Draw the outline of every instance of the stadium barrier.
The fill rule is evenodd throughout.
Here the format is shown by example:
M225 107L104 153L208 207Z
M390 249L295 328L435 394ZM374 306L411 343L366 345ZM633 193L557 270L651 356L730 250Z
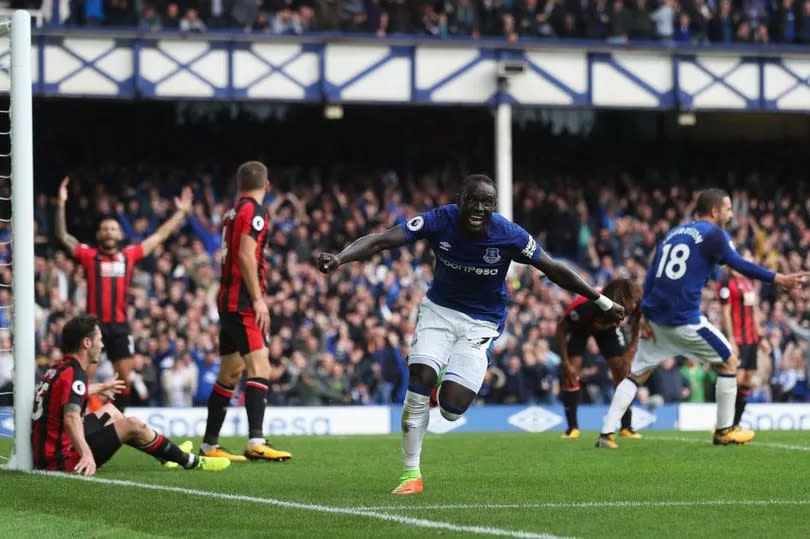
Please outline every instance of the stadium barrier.
M595 43L520 42L512 45L496 40L365 39L346 35L298 36L195 35L117 31L44 29L34 33L33 91L36 95L59 96L164 99L214 99L274 101L285 102L466 105L505 103L531 106L633 108L638 109L807 111L810 107L810 57L807 47L673 47L651 44L617 46ZM508 64L520 70L507 87L498 83L499 66ZM6 75L7 43L0 39L0 83Z
M741 426L758 430L810 430L810 404L790 403L781 404L771 403L749 403L746 407L741 422ZM712 429L714 425L714 404L708 403L688 403L679 405L679 430L686 431L706 431Z
M438 409L432 409L428 431L434 433L457 432L512 432L523 431L528 432L563 431L567 428L563 407L558 405L530 406L495 405L470 408L458 421L451 422L444 419ZM677 406L669 405L658 408L652 412L633 406L633 426L637 429L671 430L677 428ZM578 410L579 427L584 430L600 430L609 407L602 405L580 406ZM391 407L391 432L400 432L400 423L401 407Z
M268 408L265 418L265 432L269 435L342 435L399 433L401 406L333 406L328 407L286 407ZM445 420L437 409L432 409L429 431L437 434L453 432L529 432L564 431L566 427L562 405L533 406L493 405L472 408L455 423ZM667 405L651 410L637 406L633 406L633 426L638 430L660 430L709 431L714 428L715 408L714 403L688 403L677 405ZM142 408L132 407L127 409L127 415L139 417L159 431L171 437L203 436L207 409L202 407L192 408ZM759 430L810 430L810 404L791 403L787 404L748 404L741 424ZM599 430L609 407L602 405L580 406L578 415L580 428L591 431ZM229 408L222 431L223 436L247 436L247 419L242 407ZM13 417L11 408L0 408L0 439L13 436Z

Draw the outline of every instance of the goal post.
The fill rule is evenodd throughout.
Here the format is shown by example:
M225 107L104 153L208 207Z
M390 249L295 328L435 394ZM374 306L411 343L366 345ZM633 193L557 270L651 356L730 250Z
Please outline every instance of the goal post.
M14 419L15 431L14 450L6 468L15 470L30 471L33 466L31 439L31 420L33 408L35 377L35 342L34 223L32 113L31 40L31 18L26 10L17 10L12 15L10 27L10 119L9 124L11 164L8 179L11 183L12 273L13 320L12 324L14 368Z

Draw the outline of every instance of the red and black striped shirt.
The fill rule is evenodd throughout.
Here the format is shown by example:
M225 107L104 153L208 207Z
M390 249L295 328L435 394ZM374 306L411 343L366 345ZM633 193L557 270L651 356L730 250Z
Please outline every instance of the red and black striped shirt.
M757 302L757 298L751 281L743 276L727 276L719 285L718 294L723 305L730 304L734 338L736 345L756 345L760 340L754 317L754 308Z
M134 265L143 258L143 250L141 244L131 245L113 254L100 253L98 249L89 247L83 244L78 244L73 255L85 269L87 280L87 311L99 317L101 322L124 324L128 323L127 312L127 291L131 282Z
M593 302L582 296L578 296L567 306L564 316L564 320L570 325L582 331L588 332L592 332L597 330L596 324L604 323L606 313Z
M238 259L240 245L243 235L249 235L256 240L255 258L260 289L264 295L266 266L263 252L268 241L269 219L265 208L251 197L242 196L225 215L224 222L222 243L224 247L220 285L218 296L218 308L220 315L228 312L253 313L252 302L244 282Z
M72 446L64 425L64 405L71 403L80 406L83 417L88 399L87 374L73 355L66 355L63 359L45 373L36 390L34 408L32 419L32 447L35 467L39 469L72 471L72 467L78 462L78 453Z

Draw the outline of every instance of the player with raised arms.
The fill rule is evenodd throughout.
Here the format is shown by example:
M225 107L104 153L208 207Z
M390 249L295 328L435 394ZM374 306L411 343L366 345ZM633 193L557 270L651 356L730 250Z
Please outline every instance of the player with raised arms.
M423 239L427 239L436 255L434 281L420 307L417 325L408 357L410 379L402 413L402 453L404 469L394 494L414 494L424 491L419 458L429 419L428 402L439 372L447 367L437 396L440 412L446 420L455 421L467 410L479 391L487 369L491 345L504 328L508 295L505 282L511 261L530 264L545 274L551 281L596 303L610 322L620 322L626 314L622 306L601 295L564 264L551 258L524 229L496 213L497 193L493 179L477 173L464 179L457 203L436 208L385 231L360 237L338 254L320 253L317 260L318 269L327 274L343 264L367 259L384 250L396 248Z
M107 356L114 366L117 374L125 384L125 388L114 402L122 411L129 404L130 386L130 375L134 368L135 347L127 311L127 291L131 283L134 265L142 259L147 257L175 231L192 208L193 196L190 187L184 187L180 197L174 197L175 213L152 234L139 243L120 248L120 243L124 238L120 224L113 216L103 216L99 222L96 236L98 248L92 248L80 242L67 231L65 213L70 179L66 176L61 182L58 194L55 224L55 236L84 269L87 281L87 311L99 318Z
M63 327L61 342L64 358L46 372L36 389L32 426L32 444L35 468L47 470L76 472L91 475L117 452L122 444L127 444L163 462L171 463L178 468L220 471L231 465L228 459L197 456L183 449L155 431L138 418L124 416L111 402L93 413L84 415L89 396L96 393L108 398L124 389L123 381L115 379L105 383L88 385L86 371L88 366L97 364L103 347L100 323L94 315L82 315L69 320Z
M718 264L724 264L744 275L788 289L799 286L806 281L808 273L784 274L775 273L746 260L737 253L729 236L723 229L733 217L730 197L722 189L710 188L701 192L697 199L695 211L697 220L674 228L661 241L646 275L642 303L643 326L639 346L632 363L629 376L618 385L596 446L616 449L614 431L619 420L634 399L639 385L644 384L656 367L667 358L679 355L709 363L717 372L716 390L717 416L713 442L717 445L742 444L754 439L754 431L732 428L737 390L737 374L738 360L725 336L701 314L702 291Z

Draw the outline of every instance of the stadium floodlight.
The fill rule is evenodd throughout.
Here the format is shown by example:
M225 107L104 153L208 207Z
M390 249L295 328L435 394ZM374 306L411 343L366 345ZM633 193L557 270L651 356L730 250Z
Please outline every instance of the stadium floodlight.
M9 119L10 150L8 154L0 154L0 159L11 157L8 176L0 176L11 188L11 244L13 248L12 283L2 283L0 286L12 286L13 308L12 328L14 367L14 414L15 436L14 450L6 468L26 471L31 470L33 463L31 443L31 418L33 410L35 373L34 268L34 246L32 113L31 42L31 18L26 10L16 10L10 19L0 23L0 35L10 35L10 96Z

